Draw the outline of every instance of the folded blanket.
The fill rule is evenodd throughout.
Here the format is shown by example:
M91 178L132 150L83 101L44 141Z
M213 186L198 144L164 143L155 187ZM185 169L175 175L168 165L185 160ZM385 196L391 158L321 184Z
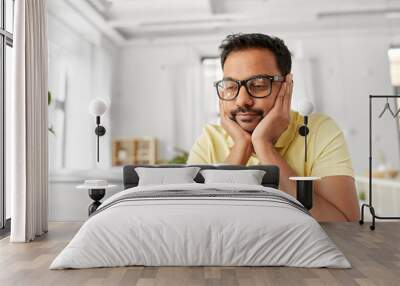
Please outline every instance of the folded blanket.
M96 212L92 213L92 216L122 202L133 201L139 201L155 199L173 199L177 200L198 199L202 199L209 200L210 198L217 199L219 198L224 199L228 198L242 200L244 199L249 200L254 199L286 204L291 206L309 215L310 215L307 209L302 204L279 193L266 190L256 190L252 189L236 190L229 190L213 188L203 188L200 190L171 190L157 191L135 192L129 192L123 195L118 198L103 204Z

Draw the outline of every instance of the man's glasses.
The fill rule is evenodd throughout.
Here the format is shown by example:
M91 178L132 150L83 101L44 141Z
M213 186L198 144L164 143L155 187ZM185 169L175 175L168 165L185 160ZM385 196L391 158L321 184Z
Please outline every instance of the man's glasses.
M266 97L270 95L272 91L272 86L273 82L284 82L284 76L275 76L261 75L259 76L255 76L245 80L241 80L225 79L215 82L214 85L216 88L218 96L221 100L225 100L227 101L234 100L238 96L241 86L245 86L246 90L250 96L257 98L262 98Z

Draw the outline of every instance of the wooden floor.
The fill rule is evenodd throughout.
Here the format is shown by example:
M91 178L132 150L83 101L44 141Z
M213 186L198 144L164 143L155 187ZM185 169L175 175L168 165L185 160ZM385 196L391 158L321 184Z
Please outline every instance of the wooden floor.
M380 285L388 286L393 285L400 285L400 223L392 222L379 222L375 231L370 231L367 225L361 226L355 223L323 224L324 228L350 261L354 268L348 270L332 269L311 269L280 267L131 267L76 270L48 270L49 265L54 258L59 253L80 227L79 223L51 223L49 233L43 237L31 243L25 244L10 244L7 238L0 241L0 286L35 285L66 285L70 286L81 285L134 285L141 286L164 285L168 286L191 285L225 285L229 286L240 285L258 286L265 285Z

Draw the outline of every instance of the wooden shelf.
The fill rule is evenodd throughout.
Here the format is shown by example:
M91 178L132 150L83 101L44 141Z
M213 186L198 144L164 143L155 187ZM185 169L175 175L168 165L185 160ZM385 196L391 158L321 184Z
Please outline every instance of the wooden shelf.
M145 165L156 164L158 151L158 146L156 138L152 137L132 137L134 138L114 139L113 143L112 162L113 166L120 166L128 164L141 164Z

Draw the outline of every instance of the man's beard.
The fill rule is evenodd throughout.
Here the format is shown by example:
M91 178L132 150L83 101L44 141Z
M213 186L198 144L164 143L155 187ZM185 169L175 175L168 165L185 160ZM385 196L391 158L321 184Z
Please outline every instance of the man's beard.
M253 131L255 127L251 130L247 130L244 126L241 125L241 123L251 123L255 119L247 121L242 119L240 124L240 122L237 121L236 116L239 113L250 113L255 114L256 118L258 115L260 118L257 123L257 124L263 119L264 115L264 114L263 110L248 108L250 107L238 107L238 108L231 112L229 117L234 121L239 124L239 125L242 129L250 134L252 134Z
M230 118L236 122L236 115L239 113L252 113L256 115L254 116L260 116L262 120L263 116L264 118L264 111L259 109L254 109L247 107L239 107L233 111L230 112Z

